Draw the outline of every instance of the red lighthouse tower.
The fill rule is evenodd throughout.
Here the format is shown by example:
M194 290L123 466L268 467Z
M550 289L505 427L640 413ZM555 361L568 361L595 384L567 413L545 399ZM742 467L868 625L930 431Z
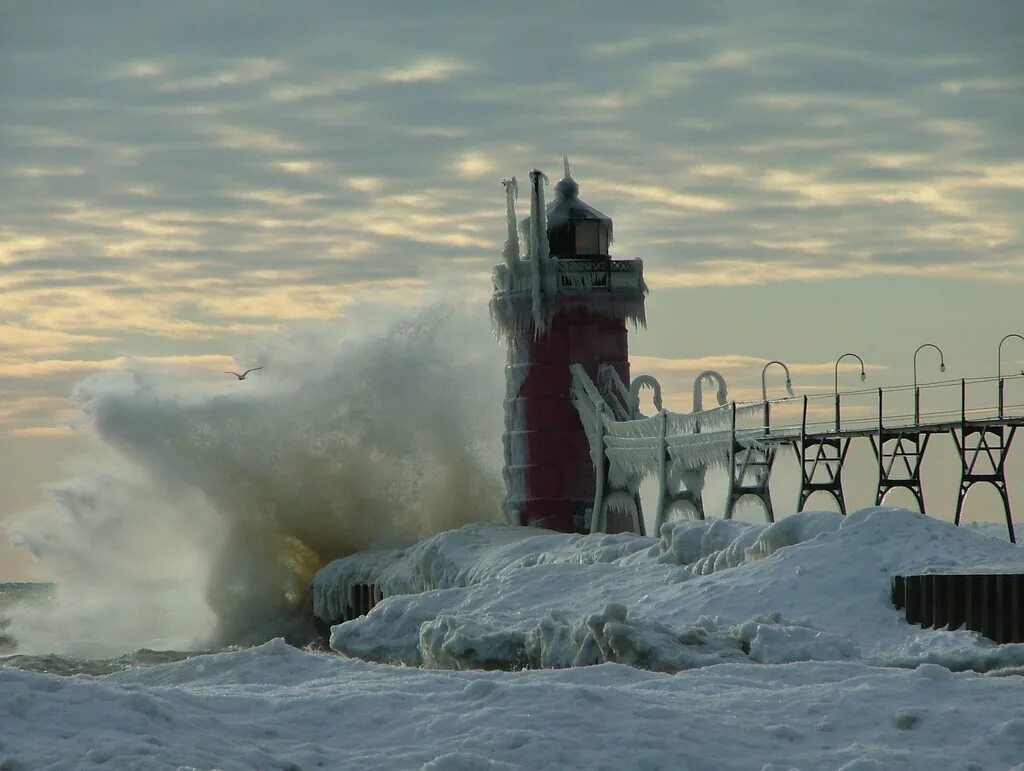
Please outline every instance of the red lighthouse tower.
M543 192L544 174L531 171L531 215L522 225L529 253L520 259L514 213L515 179L508 182L509 239L505 249L505 264L495 267L491 311L497 332L508 342L504 433L506 499L504 506L509 522L568 532L586 531L595 492L595 479L587 437L571 398L570 364L581 364L595 381L600 365L612 365L624 383L630 383L626 321L643 324L645 288L641 260L612 260L608 251L613 236L611 219L579 199L579 187L565 162L565 177L555 185L553 201L545 208Z

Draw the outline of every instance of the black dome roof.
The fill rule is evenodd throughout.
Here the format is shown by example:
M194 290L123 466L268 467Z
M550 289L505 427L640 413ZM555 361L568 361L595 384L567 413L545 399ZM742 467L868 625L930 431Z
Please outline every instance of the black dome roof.
M564 257L598 257L607 258L607 248L612 239L612 219L579 198L579 184L572 178L567 158L565 164L565 176L554 187L554 199L546 206L547 232L551 256ZM590 239L577 239L577 223L595 223L600 236L593 230ZM595 225L588 225L591 230Z

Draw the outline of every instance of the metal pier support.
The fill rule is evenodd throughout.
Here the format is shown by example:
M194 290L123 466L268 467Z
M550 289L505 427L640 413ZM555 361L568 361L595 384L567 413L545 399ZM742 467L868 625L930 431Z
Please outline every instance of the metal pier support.
M667 490L664 509L659 510L655 531L655 535L660 534L660 525L667 520L668 514L673 510L678 509L677 504L685 504L693 509L695 519L702 520L706 518L703 498L704 468L686 472L683 476L684 488L675 491Z
M801 481L797 511L803 511L807 501L814 492L820 491L829 493L838 504L840 512L845 516L847 512L842 485L842 467L849 449L850 438L839 435L807 435L807 397L804 395L801 429L798 449L801 469ZM839 416L839 398L837 394L836 399L836 418L838 424Z
M920 512L925 512L921 474L921 466L931 433L921 431L918 427L918 392L915 388L915 428L888 429L884 426L883 413L883 390L878 388L878 436L868 436L878 464L878 483L875 503L880 506L888 492L897 488L907 489L914 497Z
M989 483L995 487L1002 502L1009 539L1012 543L1016 543L1014 527L1005 474L1005 463L1016 431L1017 425L973 423L966 421L966 381L961 380L961 419L959 428L953 427L950 431L961 459L961 475L954 524L959 525L967 493L976 483Z
M775 521L769 485L772 467L778 449L777 445L745 445L736 440L736 405L733 401L731 419L731 448L729 454L729 471L730 477L724 519L731 519L737 502L745 496L754 496L760 500L765 510L766 519L770 523ZM766 409L765 416L765 432L767 436L768 413Z

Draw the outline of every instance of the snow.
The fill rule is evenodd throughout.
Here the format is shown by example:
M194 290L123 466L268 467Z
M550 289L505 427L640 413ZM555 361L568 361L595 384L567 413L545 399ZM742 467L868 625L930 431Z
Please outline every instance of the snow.
M721 520L666 522L657 538L617 535L573 535L479 522L398 549L366 552L330 563L314 577L311 596L318 616L337 617L355 584L375 582L387 597L366 616L332 627L332 646L346 656L298 650L276 639L260 646L98 676L63 677L0 667L0 768L393 769L920 769L1024 769L1024 720L1018 716L1024 645L996 645L972 632L922 629L907 624L889 602L889 580L895 572L957 569L1022 570L1022 552L1014 545L905 510L875 507L843 517L832 512L797 513L768 526Z
M387 666L301 651L274 640L259 647L101 677L61 677L0 668L0 763L4 768L391 769L723 769L1007 769L1024 758L1024 719L1018 717L1020 680L957 672L926 664L910 671L875 667L859 662L780 664L723 663L672 676L617 664L562 670L507 672L452 672Z
M907 624L889 601L893 574L955 568L1022 571L1024 564L1019 548L909 511L875 506L844 518L833 512L803 512L767 526L720 520L666 522L657 539L627 535L567 535L500 525L476 524L429 538L384 561L372 552L333 562L315 577L312 588L315 613L326 622L342 619L339 601L358 583L378 583L386 599L366 616L333 627L330 646L347 655L386 663L453 668L569 667L612 660L672 672L684 667L691 652L702 667L705 655L731 657L738 648L752 661L861 660L872 665L910 667L926 662L958 669L987 669L1024 664L1024 645L997 646L975 632L925 630Z

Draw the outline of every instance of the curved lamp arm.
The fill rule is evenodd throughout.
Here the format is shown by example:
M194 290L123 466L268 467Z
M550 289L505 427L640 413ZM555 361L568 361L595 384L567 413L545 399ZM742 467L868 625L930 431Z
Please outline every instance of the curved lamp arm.
M769 362L763 367L761 375L762 393L762 401L768 401L767 395L766 372L773 365L777 365L782 367L786 374L786 379L785 384L788 395L793 397L793 393L790 372L786 364L778 360L774 360Z
M934 348L939 353L940 359L940 372L945 372L944 356L942 351L936 344L926 343L921 345L915 350L913 358L914 386L916 392L917 386L917 356L920 351L925 348Z
M835 367L835 382L834 393L838 394L838 368L841 361L847 357L854 357L859 361L861 368L861 380L862 382L866 380L866 376L863 359L856 353L848 352L843 354L836 360Z
M629 390L632 401L632 407L637 413L639 410L639 394L642 388L647 387L653 389L653 395L652 399L655 409L660 412L663 408L662 393L661 385L657 379L650 375L646 374L641 374L634 378L630 385Z
M716 399L719 406L725 405L728 399L727 386L725 379L720 373L714 370L706 370L695 377L693 388L693 412L699 412L703 411L702 395L702 385L706 384L711 385L717 385Z
M997 379L1002 380L1001 361L1001 352L1003 344L1005 341L1011 338L1017 338L1024 342L1024 336L1016 333L1010 333L1003 337L998 346L997 355L998 360L997 363L998 367L997 372Z

